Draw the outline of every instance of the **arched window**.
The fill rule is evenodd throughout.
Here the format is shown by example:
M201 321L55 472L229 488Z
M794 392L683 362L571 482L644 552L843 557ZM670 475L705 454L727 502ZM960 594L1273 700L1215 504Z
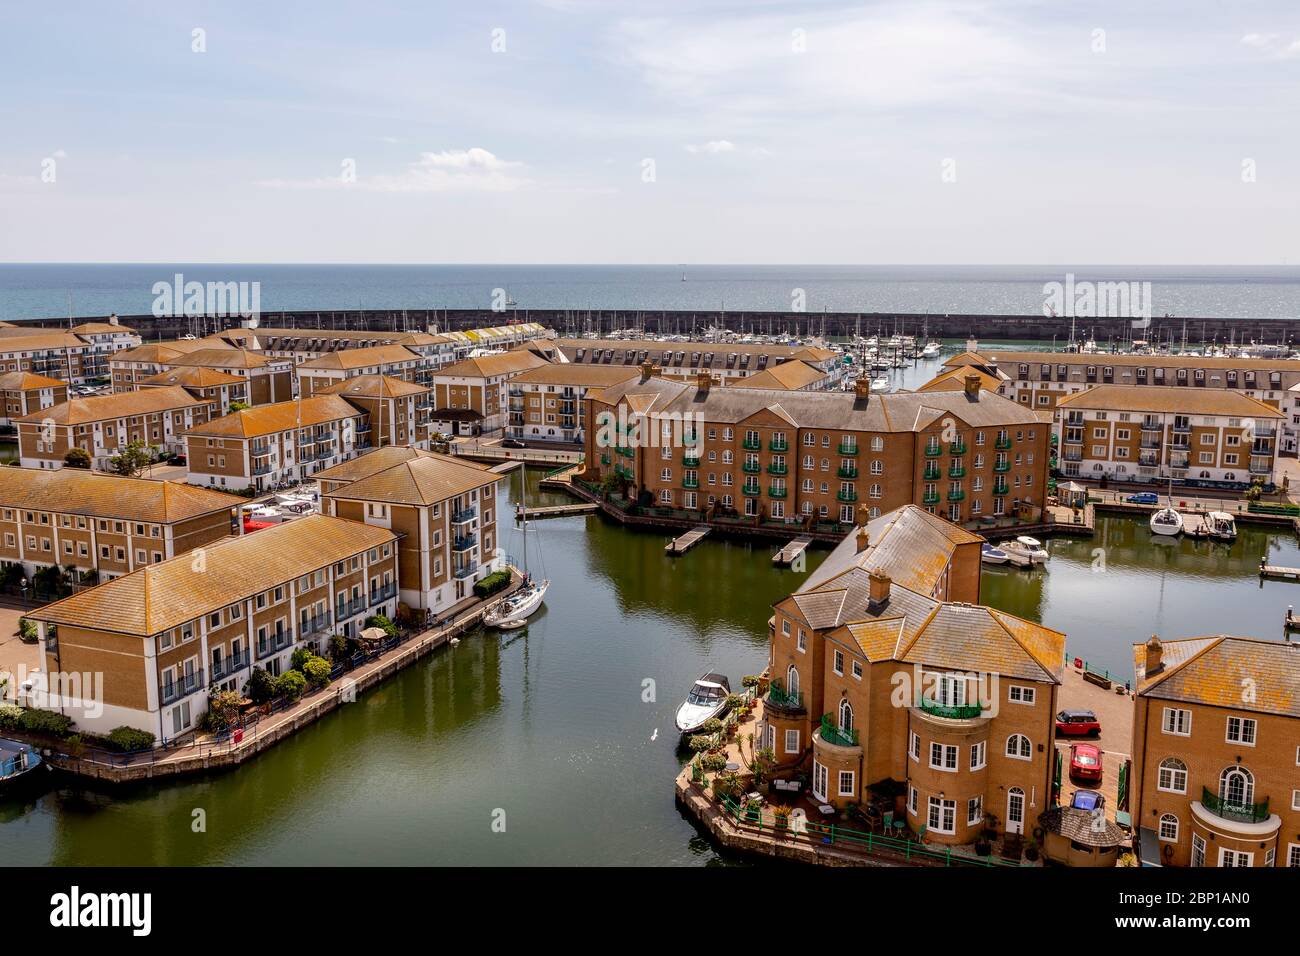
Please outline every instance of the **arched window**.
M884 445L883 438L875 435L871 440L870 447L873 452L878 452L882 450Z
M799 672L792 663L788 668L786 678L786 688L789 694L794 695L799 693L800 687L800 683Z
M1177 758L1172 757L1164 759L1159 765L1158 774L1158 790L1176 793L1186 793L1187 781L1187 769L1185 763Z
M1238 806L1245 806L1253 803L1254 789L1253 775L1246 768L1239 766L1233 766L1225 769L1220 776L1219 795L1220 799L1226 803Z
M872 460L870 467L870 472L874 475L879 475L883 474L883 462L880 460Z
M1026 736L1019 734L1013 734L1008 738L1006 746L1006 755L1013 758L1027 760L1031 759L1032 749L1030 741Z
M1172 814L1165 814L1160 817L1159 824L1159 840L1166 842L1178 842L1179 824L1178 818Z
M853 730L853 710L847 699L842 699L839 708L839 728L844 731L848 732Z

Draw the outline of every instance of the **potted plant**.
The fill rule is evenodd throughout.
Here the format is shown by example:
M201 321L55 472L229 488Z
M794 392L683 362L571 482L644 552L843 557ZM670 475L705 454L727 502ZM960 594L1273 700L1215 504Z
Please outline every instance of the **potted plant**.
M778 804L773 806L774 823L775 829L780 830L788 829L788 824L790 813L790 807L783 804Z

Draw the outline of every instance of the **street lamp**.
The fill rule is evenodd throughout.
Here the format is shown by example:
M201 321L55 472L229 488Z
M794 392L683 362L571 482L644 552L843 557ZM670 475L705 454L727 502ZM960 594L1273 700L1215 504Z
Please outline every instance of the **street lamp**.
M20 587L22 594L24 611L27 611L27 590L29 586L28 580L24 577L20 580Z

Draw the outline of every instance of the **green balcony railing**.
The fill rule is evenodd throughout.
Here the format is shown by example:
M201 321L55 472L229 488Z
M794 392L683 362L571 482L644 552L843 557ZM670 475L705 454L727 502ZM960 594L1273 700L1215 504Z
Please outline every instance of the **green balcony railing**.
M601 461L602 465L608 466L611 462L611 457L607 454L601 454Z
M995 448L1003 450L1010 449L1012 444L1009 436L999 436L995 442Z
M837 471L837 476L842 479L855 479L858 475L858 469L854 466L841 466Z
M1009 492L1009 486L1004 482L999 481L993 485L993 494L1000 496L1006 496Z
M761 464L757 461L745 461L742 465L742 470L747 473L756 474L761 471Z
M769 463L767 467L767 473L771 475L782 476L788 474L788 466L784 464Z
M784 439L775 439L775 438L770 441L769 450L773 452L784 452L788 451L788 441Z
M967 447L964 441L959 440L959 441L950 443L949 448L949 453L953 455L958 455L965 454L967 450Z
M698 455L685 454L682 463L684 467L693 468L700 466L700 459Z
M742 448L750 450L757 450L761 449L761 440L757 438L752 439L747 437L742 442Z
M1009 471L1011 467L1010 461L1000 461L994 463L994 471L1000 473L1005 473Z
M954 479L965 477L966 473L966 468L963 466L958 466L956 467L950 467L948 471L948 477Z
M950 719L972 719L980 717L983 712L983 705L978 703L966 705L946 705L922 698L918 708L923 712L930 715Z
M851 489L847 490L842 489L837 494L837 499L842 502L853 502L857 500L858 496L856 491Z
M924 450L925 457L937 457L943 454L942 447L937 445L932 446L927 445Z
M926 492L923 496L923 503L930 505L937 504L940 500L940 496L938 492Z
M855 456L858 451L856 444L843 441L841 441L838 447L838 453L843 456Z
M768 495L772 498L783 499L787 497L787 488L784 486L771 485L768 490Z
M699 489L699 481L698 477L695 478L685 477L682 480L682 487L685 489Z
M928 462L924 470L923 475L924 480L938 480L941 476L941 470L938 464L934 462Z
M947 498L949 502L958 502L964 500L965 496L965 490L956 490L954 491L949 491Z
M615 465L614 471L618 476L628 480L634 480L635 476L634 470L629 467L625 467L621 465Z
M616 446L615 451L619 456L630 458L634 457L634 451L631 447Z
M844 729L839 727L832 714L824 714L821 719L820 734L823 741L827 743L839 746L857 746L859 742L857 731L853 729Z
M769 686L765 701L768 706L790 713L804 712L802 693L798 691L792 692L785 690L780 682L774 680Z
M1258 803L1242 804L1232 803L1221 798L1208 789L1203 787L1202 805L1211 812L1222 818L1241 822L1256 823L1263 822L1269 818L1268 800Z
M757 497L761 492L757 486L746 485L742 487L742 494L747 497Z

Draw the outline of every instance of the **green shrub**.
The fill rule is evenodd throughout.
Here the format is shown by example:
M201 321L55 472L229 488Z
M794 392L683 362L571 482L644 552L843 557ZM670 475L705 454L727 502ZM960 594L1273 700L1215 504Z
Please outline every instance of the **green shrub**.
M242 697L238 692L231 690L219 690L211 693L209 697L208 709L204 716L208 730L219 732L225 730L235 724L238 719Z
M42 733L62 737L69 733L73 723L71 718L53 711L33 708L24 710L20 718L20 725L21 729L36 733Z
M308 649L304 647L299 647L292 652L291 659L291 668L299 671L303 670L303 666L314 654Z
M19 728L21 722L23 711L21 707L10 704L0 704L0 730L14 730Z
M302 671L309 685L313 688L322 687L330 681L330 673L332 669L330 663L321 657L312 655L303 665Z
M701 729L705 735L714 735L721 731L723 725L721 720L715 717L707 720L702 724Z
M365 628L379 627L389 637L396 637L398 633L397 625L385 615L374 615L367 618L364 624Z
M299 670L288 670L274 681L277 693L290 701L297 701L305 691L307 681L305 677Z
M18 633L21 641L28 643L35 643L38 639L38 629L36 623L28 618L23 617L19 619Z
M501 570L490 574L474 584L473 591L477 597L484 598L499 591L508 586L511 578L509 571Z
M701 765L704 770L712 772L716 772L725 769L727 761L726 755L722 753L704 754L701 758Z
M111 731L105 738L115 749L126 752L146 750L152 748L155 742L155 736L152 732L128 726L119 726Z
M256 704L263 704L269 701L277 695L277 679L261 668L254 668L250 676L247 690L250 699Z

